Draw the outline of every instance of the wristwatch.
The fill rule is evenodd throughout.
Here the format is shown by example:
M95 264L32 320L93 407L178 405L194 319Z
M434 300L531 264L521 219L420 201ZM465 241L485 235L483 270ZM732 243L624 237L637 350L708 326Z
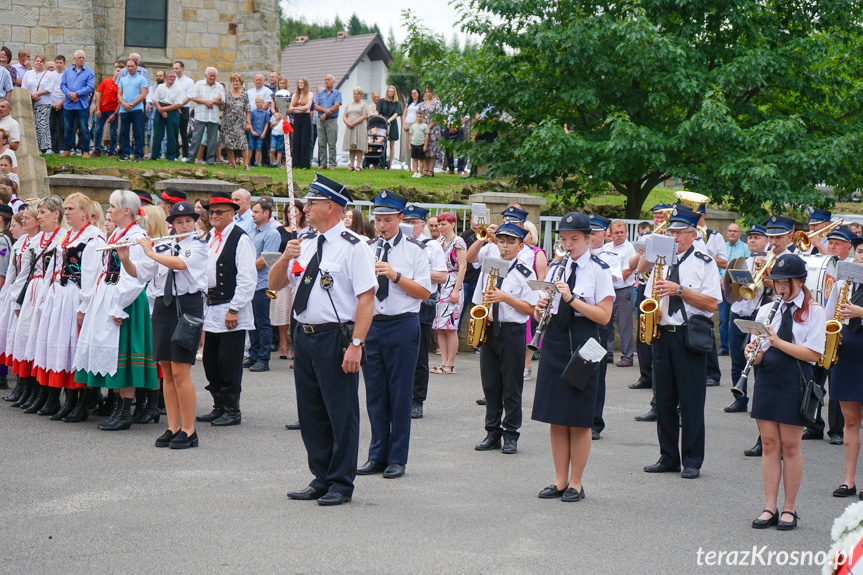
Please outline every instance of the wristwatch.
M676 294L677 297L681 297L683 292L683 286L679 286L677 291Z
M366 344L365 343L364 341L359 339L360 338L354 338L351 340L351 344L355 347L362 347Z
M236 315L238 314L238 310L232 307L228 309L228 313L234 314Z

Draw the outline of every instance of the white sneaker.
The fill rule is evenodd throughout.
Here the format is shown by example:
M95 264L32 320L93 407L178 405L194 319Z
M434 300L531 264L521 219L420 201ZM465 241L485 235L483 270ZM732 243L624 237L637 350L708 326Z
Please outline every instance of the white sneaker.
M52 155L54 154L53 150L49 148L44 153L44 155Z

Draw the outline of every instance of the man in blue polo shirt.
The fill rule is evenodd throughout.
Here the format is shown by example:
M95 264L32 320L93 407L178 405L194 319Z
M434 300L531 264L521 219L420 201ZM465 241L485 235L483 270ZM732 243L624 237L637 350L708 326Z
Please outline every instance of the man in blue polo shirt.
M148 80L142 75L137 73L138 67L137 62L130 58L126 64L127 75L118 79L118 94L121 132L120 136L121 152L120 161L128 161L133 151L135 161L139 161L143 158L144 120L144 103L150 86ZM130 144L130 127L134 133L134 151Z
M250 233L256 252L257 284L252 302L255 324L255 329L249 332L250 343L248 359L242 365L254 372L269 371L270 348L272 341L272 329L270 321L270 300L266 296L269 268L261 254L265 252L278 252L281 241L281 236L269 223L274 205L268 200L260 200L250 209L255 227Z
M84 65L86 57L84 51L79 50L74 53L73 61L74 65L65 70L61 79L61 89L65 97L63 105L63 111L65 127L64 132L65 143L63 156L70 156L72 151L76 147L74 141L76 130L80 129L81 137L80 147L82 151L82 158L90 158L90 135L88 126L90 97L95 88L95 75L92 69Z
M328 74L325 78L325 90L318 92L314 100L314 108L318 113L317 127L318 141L318 163L321 168L335 169L337 161L336 154L336 147L338 132L338 125L337 121L342 100L341 91L334 89L334 76Z

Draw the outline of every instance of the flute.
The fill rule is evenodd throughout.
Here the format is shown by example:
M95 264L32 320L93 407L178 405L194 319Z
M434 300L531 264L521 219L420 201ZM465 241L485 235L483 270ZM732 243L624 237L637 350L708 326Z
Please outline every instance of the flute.
M194 231L181 234L163 236L151 239L152 246L154 246L174 240L186 237L198 233ZM97 248L96 251L106 251L124 247L138 245L138 240L129 240L131 241L121 242L113 244L107 244L104 246Z

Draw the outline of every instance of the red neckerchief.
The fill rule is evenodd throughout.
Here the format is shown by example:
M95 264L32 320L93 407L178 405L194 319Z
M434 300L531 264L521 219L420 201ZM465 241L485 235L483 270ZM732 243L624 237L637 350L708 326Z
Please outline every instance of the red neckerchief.
M61 245L61 249L65 250L67 247L77 241L83 232L91 223L88 221L74 237L70 238L71 234L71 229L64 240Z
M219 231L214 229L214 237L211 243L217 239L218 239L218 245L216 246L215 253L218 254L222 244L223 239L222 234L223 233Z
M44 250L46 248L52 243L58 233L62 228L58 227L48 240L48 241L43 243L44 236L44 232L43 231L43 236L40 240L40 248Z
M120 239L122 239L129 230L132 227L137 224L134 222L128 225L118 237L116 237L116 229L107 243L108 245L118 243Z

